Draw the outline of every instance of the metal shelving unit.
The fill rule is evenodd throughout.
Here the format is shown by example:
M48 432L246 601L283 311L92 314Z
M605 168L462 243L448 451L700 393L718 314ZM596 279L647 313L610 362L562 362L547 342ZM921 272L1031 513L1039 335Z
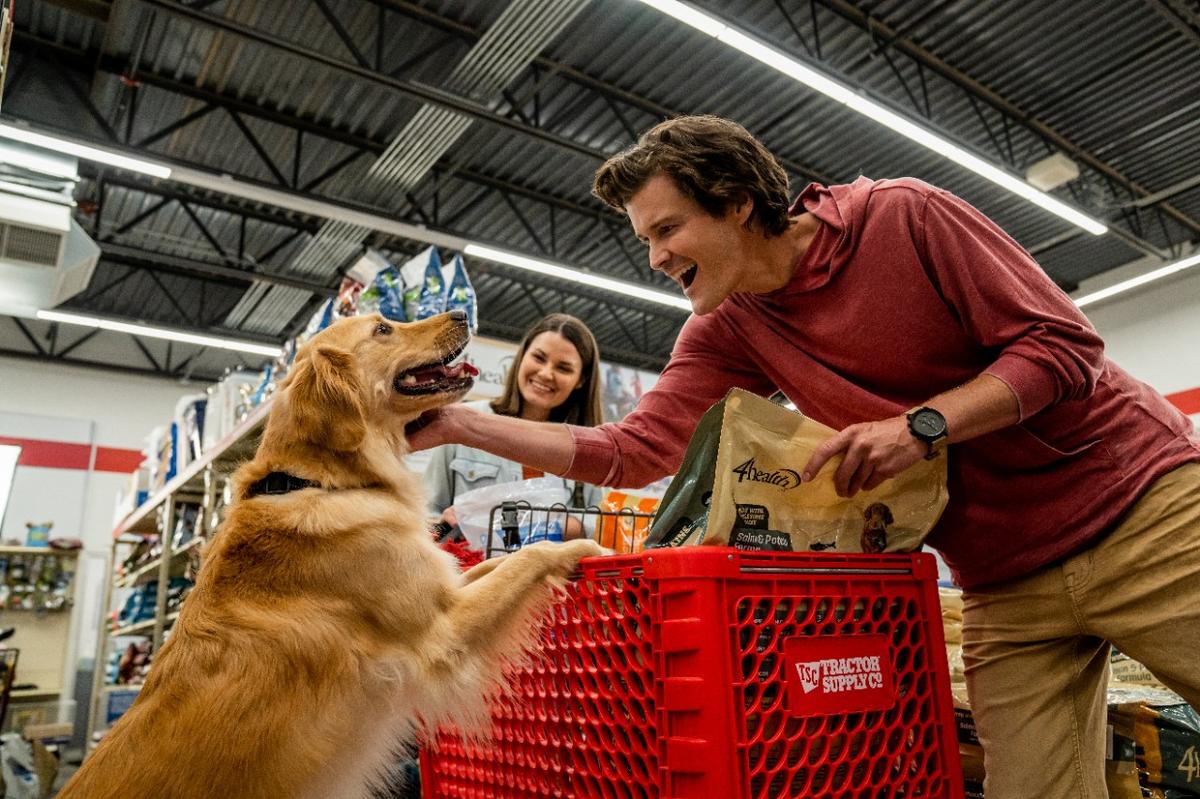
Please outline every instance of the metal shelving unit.
M190 556L197 553L215 529L213 515L217 508L217 500L227 479L235 468L254 454L270 409L269 400L256 408L226 437L189 465L116 525L113 534L113 544L102 607L111 610L116 593L156 580L158 587L154 617L113 629L107 613L103 614L97 646L95 675L88 721L87 738L90 744L95 732L103 728L106 703L113 694L140 690L140 685L111 685L106 683L108 653L115 639L134 636L150 639L152 653L158 650L179 612L167 612L167 589L172 573L187 563ZM122 548L159 534L162 547L161 554L118 579L115 573ZM194 534L188 542L174 550L171 535L179 508L185 502L199 505Z

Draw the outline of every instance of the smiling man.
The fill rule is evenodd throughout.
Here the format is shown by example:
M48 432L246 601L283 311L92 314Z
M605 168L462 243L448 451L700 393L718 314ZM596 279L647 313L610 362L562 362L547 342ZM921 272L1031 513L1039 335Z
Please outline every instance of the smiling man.
M1200 707L1200 481L1200 443L1185 416L1107 359L1095 329L1022 248L964 200L915 179L859 180L847 185L808 185L790 205L786 172L762 145L738 124L714 117L682 117L657 125L597 171L593 193L626 216L648 251L649 266L674 280L693 305L667 366L634 412L616 424L585 428L482 417L451 407L411 437L417 447L456 440L556 473L606 486L639 486L677 470L697 419L733 386L766 395L782 390L805 414L841 431L818 450L805 468L806 479L839 454L835 483L846 496L875 486L925 457L948 457L950 503L928 542L940 550L964 589L964 651L968 683L987 766L989 799L1104 796L1105 688L1110 640Z

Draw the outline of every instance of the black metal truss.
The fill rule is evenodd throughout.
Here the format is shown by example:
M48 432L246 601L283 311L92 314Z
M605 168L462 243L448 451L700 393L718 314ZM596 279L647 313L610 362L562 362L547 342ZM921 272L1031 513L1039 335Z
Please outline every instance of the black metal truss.
M635 282L646 282L647 271L640 262L630 262L628 251L638 246L628 230L625 218L595 203L589 205L550 195L472 169L445 158L434 166L430 179L406 197L407 203L398 210L400 218L457 235L453 228L455 217L443 218L439 194L453 187L455 182L471 184L475 191L474 204L498 197L507 204L529 236L529 251L540 256L574 260L586 257L598 244L580 250L584 242L577 238L570 247L563 247L556 234L554 220L565 214L581 217L594 224L603 239L615 241L617 254L628 273L622 276ZM214 111L226 112L231 118L251 117L295 131L292 177L284 180L278 169L269 167L282 187L308 194L314 193L321 184L362 156L379 156L390 143L331 127L316 120L302 117L294 111L256 104L249 100L189 85L171 77L142 70L137 80L140 84L203 102L205 105L140 140L139 144L182 129ZM66 60L83 70L96 67L113 75L125 75L125 64L118 58L68 49L18 31L14 41L23 57ZM320 174L302 182L298 177L314 170L303 168L305 142L314 136L352 148L350 153L330 165L322 165ZM550 229L539 235L521 210L517 200L538 206L551 221ZM268 154L257 148L265 163L274 164L279 155ZM129 106L128 114L136 113L136 106ZM211 170L216 165L198 165ZM589 263L600 266L595 258Z
M136 255L148 262L154 261L165 270L191 276L219 279L244 287L256 282L295 288L326 296L332 295L336 287L266 269L274 256L302 235L315 233L320 226L317 220L297 220L290 215L246 207L222 198L183 190L174 185L102 170L87 165L83 171L95 181L96 209L91 225L92 233L101 245L104 259L120 262ZM155 214L173 204L183 208L212 249L218 263L142 249L135 250L122 242L123 238L153 218ZM156 198L156 202L138 214L105 231L101 223L104 212L103 198L106 190L116 186ZM237 220L239 232L236 243L228 248L222 245L195 212L198 207L227 215ZM280 235L271 247L257 254L247 252L245 244L246 225L255 222L278 229Z
M554 90L551 81L564 80L600 96L627 135L632 136L636 122L667 117L677 112L561 63L539 57L506 97L507 110L494 110L400 79L405 64L387 70L378 41L396 14L420 20L465 41L478 38L480 32L428 10L397 0L372 0L381 11L376 43L353 42L328 5L322 12L348 48L354 63L306 50L248 27L169 0L143 0L147 5L360 78L420 100L450 108L488 123L596 160L608 153L555 132L556 120L544 119L542 93ZM127 102L120 123L110 123L83 91L81 98L105 135L135 146L146 146L213 113L225 114L247 139L277 183L308 194L360 157L381 153L386 144L283 110L191 85L111 55L74 51L18 31L15 43L24 55L119 75L129 82L134 97L142 85L200 100L204 105L134 143L128 140L139 102ZM634 279L644 281L646 271L628 251L632 246L624 219L601 209L545 194L446 161L435 166L432 178L409 196L401 214L407 220L454 232L441 211L438 189L459 181L476 185L478 203L499 196L528 235L528 252L585 263L602 242L613 243ZM876 53L916 60L919 84L909 84L904 71L893 65L916 112L932 116L925 73L936 74L959 86L977 110L1001 161L1012 164L1018 155L1010 144L1016 125L1037 133L1048 149L1056 147L1079 159L1081 150L1055 132L1037 122L981 86L843 0L815 0L809 5L814 41L801 43L820 59L820 24L817 4L873 33ZM1130 228L1145 228L1138 214L1147 210L1197 230L1200 224L1166 204L1169 192L1151 193L1101 161L1082 161L1103 176L1114 195L1127 200L1118 204ZM302 183L305 137L318 136L353 147L349 154ZM259 118L295 130L295 146L289 160L268 152L245 124L243 117ZM560 242L553 221L560 214L586 215L589 226L571 242ZM539 231L521 212L522 203L540 204L552 220L549 230ZM1161 256L1165 253L1134 234L1121 230L1118 235ZM788 162L791 171L826 181L830 179L807 166ZM1071 232L1034 246L1042 252L1077 235ZM208 269L229 268L220 244L213 242L222 266ZM520 283L546 288L549 284L522 276ZM635 344L629 322L619 325ZM247 275L270 282L270 275Z
M142 0L145 5L183 18L380 85L419 100L450 108L475 118L598 160L608 153L555 132L553 122L540 118L540 98L549 77L556 77L600 95L627 132L632 129L626 114L632 110L658 120L678 112L552 59L537 58L530 67L525 94L503 114L398 77L397 70L385 71L380 43L396 14L413 19L467 41L479 39L480 31L403 0L371 0L380 11L374 43L354 43L330 6L323 7L323 15L356 58L353 63L309 50L256 29L172 0ZM1012 130L1019 127L1033 133L1048 150L1061 149L1098 175L1114 198L1113 203L1128 229L1111 225L1113 234L1138 249L1164 258L1179 253L1186 242L1169 236L1170 253L1145 239L1144 232L1151 223L1165 232L1163 213L1188 230L1200 232L1200 223L1161 200L1141 202L1152 196L1150 191L960 71L953 68L846 0L810 0L809 8L814 42L810 46L784 4L776 3L810 57L821 60L820 37L821 15L817 13L817 4L869 33L874 46L862 59L881 54L888 60L913 104L911 110L926 117L933 116L926 84L926 72L938 75L961 89L976 111L999 161L1015 167L1018 156L1011 146ZM140 70L131 76L128 64L110 65L100 64L100 68L126 75L127 79L153 84L153 78ZM892 53L916 63L919 86L914 86L892 59ZM831 178L806 165L789 162L784 165L794 172L828 182ZM271 173L282 179L282 170L248 137ZM1034 245L1041 252L1074 237L1070 235ZM224 103L237 124L242 110ZM1144 212L1161 218L1146 223L1140 218ZM362 55L374 49L374 63ZM1081 207L1089 205L1083 198L1075 197ZM210 112L203 108L192 113L199 116Z
M1200 222L1167 202L1169 197L1156 194L1079 144L937 56L850 0L810 0L812 28L818 43L822 15L815 12L818 5L866 33L872 46L844 71L851 72L875 57L883 57L909 100L905 110L932 121L937 110L930 101L928 82L933 75L955 88L969 102L988 139L976 147L1019 175L1034 154L1014 147L1013 132L1021 129L1028 134L1026 145L1038 142L1046 155L1060 150L1083 167L1085 177L1090 172L1093 181L1105 186L1124 226L1109 224L1111 233L1142 252L1164 258L1181 256L1190 239L1200 234ZM776 4L806 52L797 55L821 62L819 45L814 52L782 2ZM1146 239L1146 230L1153 225L1163 232L1168 244L1167 251ZM1042 251L1081 235L1079 231L1030 248ZM1176 225L1184 235L1175 237L1166 232L1168 219ZM1076 203L1083 209L1091 204L1071 187ZM1170 6L1169 0L1148 0L1161 11ZM937 4L929 3L929 13L937 11ZM914 68L903 70L897 59Z
M531 249L544 257L561 258L572 262L597 263L589 254L606 242L613 243L630 280L644 283L648 272L643 263L629 253L638 249L623 217L595 204L591 206L552 196L445 161L434 167L432 178L415 194L410 194L400 217L455 235L465 235L453 228L453 220L441 217L438 195L456 181L471 184L476 190L475 202L500 196L530 235ZM353 155L382 153L387 143L329 127L278 109L259 106L246 100L225 96L142 71L139 80L144 84L205 102L203 109L222 110L257 118L312 136L317 136L355 148ZM24 56L27 48L35 48L39 58L62 57L81 66L94 56L52 47L50 43L19 34L16 41ZM189 193L162 187L150 181L126 178L121 185L131 186L166 199L186 204L206 204ZM585 218L589 221L582 233L568 241L560 241L555 220L567 214ZM522 212L521 204L538 206L550 220L549 230L539 234ZM163 129L179 130L204 115L193 112ZM246 274L246 278L288 284L287 277L260 273ZM413 246L378 236L376 244L409 252ZM664 315L678 323L679 313L648 305L642 312ZM120 75L120 65L101 57L100 68ZM242 211L232 203L216 204L219 209L233 214ZM524 282L534 285L558 285L531 277ZM238 277L208 265L209 273ZM115 183L123 179L97 177L98 183ZM277 225L288 221L269 218L258 216ZM164 133L160 131L145 138L158 140ZM322 177L328 177L333 170L326 168ZM351 159L345 158L338 163L343 166ZM310 189L312 181L298 189ZM295 141L303 148L303 137ZM628 314L628 303L620 307ZM211 169L212 165L194 165Z
M1111 233L1139 250L1162 258L1180 255L1187 242L1168 235L1169 252L1145 239L1145 230L1152 225L1164 230L1166 217L1193 234L1200 233L1200 222L1165 202L1169 198L1152 192L1047 124L1033 117L984 85L925 50L849 0L810 0L806 13L812 29L812 43L805 37L788 3L776 0L776 7L792 29L805 52L797 55L837 73L820 51L822 15L818 13L818 4L869 34L873 47L860 57L859 63L882 55L903 88L910 104L907 110L930 120L935 115L928 91L928 76L936 75L959 89L970 104L988 135L988 153L1020 175L1022 165L1012 143L1014 130L1025 129L1041 142L1047 155L1058 148L1090 170L1114 198L1113 203L1126 227L1110 225ZM540 85L539 69L601 95L633 139L633 133L621 106L634 109L661 120L681 113L557 61L539 57L531 68L534 86ZM404 0L370 0L378 6L399 13L472 42L481 37L479 30ZM1183 14L1179 0L1147 0L1185 25L1196 25L1197 13ZM794 173L826 183L837 182L813 167L785 160L785 166ZM1077 231L1068 236L1033 245L1040 253L1082 235ZM893 59L893 54L916 65L915 84ZM1085 198L1074 197L1081 208L1090 205ZM521 107L510 102L510 113L521 113ZM939 5L930 2L927 13L935 13ZM1141 219L1142 210L1152 215L1150 220ZM536 122L540 117L535 113L528 118Z
M136 335L92 329L76 334L66 332L73 326L47 322L45 332L42 336L33 331L28 322L18 317L0 316L0 330L6 319L30 346L29 350L0 345L0 356L41 362L62 363L74 366L112 371L141 376L168 378L177 381L195 380L207 384L220 378L220 374L197 368L197 360L208 348L183 345L188 354L181 358L176 350L180 346L165 341L165 353L156 356ZM145 364L137 365L102 362L79 357L75 353L80 347L98 337L106 337L131 341L139 349Z

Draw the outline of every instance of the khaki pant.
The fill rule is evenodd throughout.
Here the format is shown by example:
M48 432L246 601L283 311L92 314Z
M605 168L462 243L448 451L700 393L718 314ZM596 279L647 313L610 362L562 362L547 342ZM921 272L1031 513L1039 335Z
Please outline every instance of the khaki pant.
M1105 799L1104 769L1109 642L1145 665L1164 683L1200 709L1200 464L1187 464L1157 480L1116 528L1090 548L1029 576L964 593L963 650L967 684L985 759L986 799Z

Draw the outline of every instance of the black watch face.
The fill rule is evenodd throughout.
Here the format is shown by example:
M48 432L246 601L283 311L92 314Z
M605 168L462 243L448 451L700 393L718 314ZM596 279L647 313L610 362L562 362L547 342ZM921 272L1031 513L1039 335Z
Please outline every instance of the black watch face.
M911 425L914 433L923 438L934 439L945 433L945 422L942 416L936 412L923 410L914 414L911 419Z

